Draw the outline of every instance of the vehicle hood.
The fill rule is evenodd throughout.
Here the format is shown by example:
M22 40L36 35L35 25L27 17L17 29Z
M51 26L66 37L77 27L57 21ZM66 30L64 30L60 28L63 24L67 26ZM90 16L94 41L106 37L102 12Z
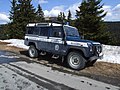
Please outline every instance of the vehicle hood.
M79 37L67 37L66 40L69 41L81 42L93 44L93 45L95 44L99 44L101 43L90 40L86 40L82 39Z

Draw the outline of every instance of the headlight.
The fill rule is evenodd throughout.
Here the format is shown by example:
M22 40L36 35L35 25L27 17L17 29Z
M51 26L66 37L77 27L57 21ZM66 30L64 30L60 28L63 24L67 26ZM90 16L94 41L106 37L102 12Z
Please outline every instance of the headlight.
M93 47L91 45L90 47L90 52L92 52L93 51Z
M91 53L93 50L93 45L90 43L88 43L89 49Z
M101 53L102 51L102 46L97 46L96 49L98 53Z

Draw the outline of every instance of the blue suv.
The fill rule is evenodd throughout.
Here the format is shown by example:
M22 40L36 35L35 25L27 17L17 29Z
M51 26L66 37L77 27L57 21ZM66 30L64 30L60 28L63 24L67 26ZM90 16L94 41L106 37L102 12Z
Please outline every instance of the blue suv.
M25 45L30 46L28 52L30 57L34 58L38 57L39 54L44 55L47 53L52 53L53 56L51 57L57 59L57 58L62 57L62 61L68 62L67 63L67 65L71 68L77 70L83 69L86 65L87 64L93 65L96 61L96 60L101 58L103 56L102 51L102 46L100 43L87 40L83 40L79 34L77 29L74 27L68 25L64 25L55 23L30 23L27 25L27 29L25 37Z

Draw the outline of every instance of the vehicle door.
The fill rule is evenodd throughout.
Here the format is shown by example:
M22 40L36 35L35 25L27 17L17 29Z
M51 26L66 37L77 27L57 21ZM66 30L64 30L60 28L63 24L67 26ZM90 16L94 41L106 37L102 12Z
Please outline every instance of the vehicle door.
M47 50L48 40L48 31L49 27L41 27L38 29L42 29L40 31L39 37L39 41L38 39L39 43L39 47L38 45L39 49L39 50L43 50L46 51Z
M57 26L55 27L56 26L52 27L51 31L50 29L50 35L49 40L50 44L49 42L50 48L50 50L52 53L59 54L63 52L63 47L62 49L63 45L63 38L62 40L63 37L62 26Z

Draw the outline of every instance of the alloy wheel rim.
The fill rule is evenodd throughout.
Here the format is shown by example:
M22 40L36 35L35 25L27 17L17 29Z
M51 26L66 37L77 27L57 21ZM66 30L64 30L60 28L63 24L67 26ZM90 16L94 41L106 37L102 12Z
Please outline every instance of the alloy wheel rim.
M70 58L70 61L71 65L75 67L79 66L80 62L79 57L80 56L74 55Z

